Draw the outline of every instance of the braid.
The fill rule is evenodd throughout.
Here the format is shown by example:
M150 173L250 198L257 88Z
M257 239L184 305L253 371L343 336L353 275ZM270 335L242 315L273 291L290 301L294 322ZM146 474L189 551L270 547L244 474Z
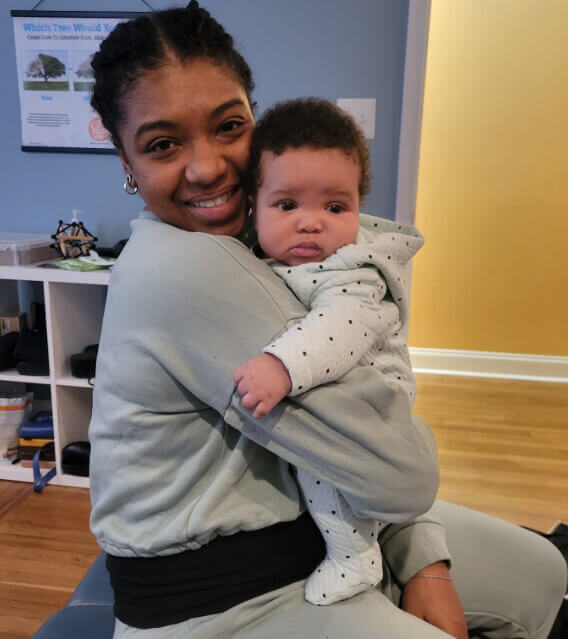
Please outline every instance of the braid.
M208 58L232 70L245 90L250 103L254 84L251 71L245 60L235 49L233 38L205 9L201 8L196 0L192 0L185 9L172 9L158 12L119 24L101 44L91 63L94 72L95 84L91 101L91 105L99 114L105 127L111 134L113 142L117 148L121 147L118 129L124 118L122 100L126 92L138 78L148 71L154 70L169 63L172 58L185 62L194 58Z
M115 147L120 148L120 142L117 129L124 117L121 105L123 95L127 87L146 70L158 67L162 63L164 48L157 36L155 27L149 17L144 16L132 21L119 23L112 32L101 44L99 49L92 58L91 65L94 71L95 83L90 105L100 114L104 127L110 132Z

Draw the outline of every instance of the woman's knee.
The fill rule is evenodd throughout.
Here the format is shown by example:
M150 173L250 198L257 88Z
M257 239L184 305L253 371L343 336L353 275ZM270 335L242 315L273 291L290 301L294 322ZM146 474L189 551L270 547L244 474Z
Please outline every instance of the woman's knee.
M521 578L528 579L521 601L515 605L510 618L502 618L501 623L503 629L516 629L515 632L498 634L495 637L525 637L532 639L547 639L553 625L567 589L568 571L565 559L556 547L546 539L535 533L522 531L530 536L530 540L526 541L526 550L531 556L530 564L532 575L528 576L521 568ZM522 629L525 634L519 633Z
M452 556L454 578L473 636L477 636L474 627L484 627L485 637L528 637L545 638L553 623L566 588L566 563L560 553L549 541L537 534L507 522L451 504L439 502L435 508L446 527L450 552Z
M535 622L538 618L539 613L542 621L539 626L529 635L538 639L547 637L555 619L564 597L568 589L568 566L566 560L557 548L545 538L535 535L537 539L534 546L539 558L540 574L535 576L535 580L545 593L540 597L544 604L541 609L535 611ZM549 607L545 604L548 596Z

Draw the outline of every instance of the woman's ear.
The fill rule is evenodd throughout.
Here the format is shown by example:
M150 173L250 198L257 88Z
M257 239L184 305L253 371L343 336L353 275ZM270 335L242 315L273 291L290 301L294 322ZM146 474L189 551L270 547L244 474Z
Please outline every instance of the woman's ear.
M121 163L122 163L125 174L132 174L132 171L125 153L124 150L120 149L119 148L118 153Z

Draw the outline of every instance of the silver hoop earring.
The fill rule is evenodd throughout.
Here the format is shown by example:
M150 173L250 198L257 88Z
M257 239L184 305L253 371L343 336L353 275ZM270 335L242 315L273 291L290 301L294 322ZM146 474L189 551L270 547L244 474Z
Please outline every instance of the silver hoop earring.
M135 183L132 174L128 173L125 177L125 180L123 184L123 188L125 192L129 195L135 195L138 191L138 187Z

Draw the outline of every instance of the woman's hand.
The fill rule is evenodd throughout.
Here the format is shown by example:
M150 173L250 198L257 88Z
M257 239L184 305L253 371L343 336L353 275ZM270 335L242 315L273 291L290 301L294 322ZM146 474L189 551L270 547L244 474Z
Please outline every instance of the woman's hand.
M468 633L464 613L447 566L444 562L438 562L428 566L419 572L407 582L403 591L401 606L403 610L443 630L449 634L460 639L467 639Z
M251 359L235 371L234 380L238 385L238 390L242 397L241 401L244 408L251 410L254 409L253 418L264 418L291 390L291 380L287 369L279 359L269 354L261 354Z

